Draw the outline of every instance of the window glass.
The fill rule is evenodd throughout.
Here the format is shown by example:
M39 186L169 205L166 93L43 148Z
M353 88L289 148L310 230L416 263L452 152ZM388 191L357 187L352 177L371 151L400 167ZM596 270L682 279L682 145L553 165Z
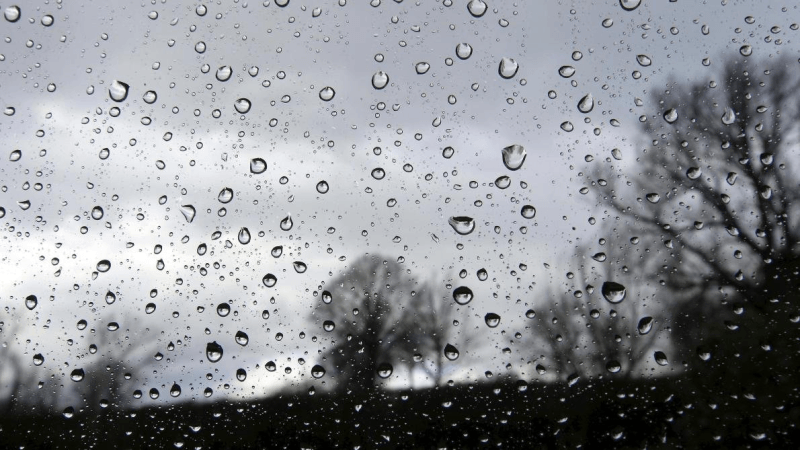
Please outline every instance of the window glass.
M793 448L797 441L800 334L800 171L800 12L795 2L608 0L569 3L484 0L269 0L68 2L41 0L2 5L0 57L0 232L0 440L13 448L269 448L550 448Z

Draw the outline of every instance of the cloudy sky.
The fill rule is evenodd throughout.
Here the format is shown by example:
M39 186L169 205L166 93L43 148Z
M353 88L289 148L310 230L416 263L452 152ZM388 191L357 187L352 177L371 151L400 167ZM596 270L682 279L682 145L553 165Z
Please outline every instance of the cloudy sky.
M149 2L25 2L17 21L0 21L0 99L8 112L0 118L5 156L0 163L2 222L0 322L20 325L14 334L3 332L2 341L35 371L67 377L72 369L113 354L113 342L90 356L91 330L116 320L128 343L144 350L130 365L148 363L140 381L141 389L181 384L220 389L240 366L252 373L246 385L225 392L248 397L277 391L302 378L329 342L319 324L309 320L325 283L366 252L399 259L419 277L436 279L446 297L446 285L467 285L476 293L454 334L462 355L447 375L461 380L480 380L486 370L531 375L525 354L493 358L525 324L524 310L548 308L547 288L561 294L584 283L566 278L580 246L596 247L606 231L603 209L577 191L585 185L586 155L603 162L618 147L631 168L645 140L638 133L640 119L658 120L649 95L669 89L668 81L714 80L723 58L749 43L755 59L797 50L792 25L797 5L772 3L757 10L740 2L642 1L638 8L626 12L616 0L591 2L489 2L481 18L471 15L465 0L422 1L292 1L284 8L272 2L225 1L202 3L156 0ZM504 325L486 342L470 341L486 312L500 313ZM504 166L500 150L516 143L528 152L523 167L513 172ZM207 342L219 341L227 351L210 382L204 348ZM475 231L462 237L447 224L451 216L474 217ZM498 74L502 58L512 58L520 67L509 80ZM117 80L128 86L126 99L118 102L109 93ZM232 337L241 329L251 337L247 347L238 348ZM249 170L252 158L263 158L268 168L258 175ZM577 103L588 94L594 99L593 110L581 113ZM373 86L373 75L381 70L389 79L381 90ZM230 301L232 314L221 319L215 306ZM279 278L273 289L261 284L266 272ZM262 370L268 359L279 363L278 375ZM507 190L493 186L499 176L511 177ZM46 364L34 369L31 355L43 353ZM519 213L525 204L537 208L530 220ZM229 204L218 200L224 187L234 192ZM109 272L96 274L101 259L112 263ZM244 115L235 108L240 98L251 104ZM244 226L252 237L245 245L237 237ZM33 311L24 306L29 294L39 299ZM325 86L336 92L328 102L320 97ZM483 267L490 279L480 283L474 274ZM182 212L188 204L196 211L190 223ZM216 73L224 65L231 77L221 82ZM301 260L309 269L300 275L292 262ZM104 302L108 290L118 295L114 305ZM570 78L558 74L564 65L575 69ZM279 259L269 253L278 244L284 247ZM287 231L279 224L288 216L294 224ZM80 319L90 322L87 331L75 328ZM91 218L96 206L103 208L102 218ZM150 301L158 307L151 315L144 311ZM161 362L151 360L157 350L166 356ZM464 268L470 274L463 281L455 275ZM325 194L316 189L322 180L329 186ZM166 343L181 342L172 353Z

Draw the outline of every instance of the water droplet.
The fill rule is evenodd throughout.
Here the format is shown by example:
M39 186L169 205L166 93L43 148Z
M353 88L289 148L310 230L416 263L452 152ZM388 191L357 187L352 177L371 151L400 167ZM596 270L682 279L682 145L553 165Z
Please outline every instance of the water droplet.
M325 87L319 91L319 98L324 101L329 101L333 99L335 95L335 91L332 87L328 86L326 87Z
M427 73L430 68L430 64L426 62L418 62L415 66L416 73L421 75Z
M261 158L253 158L250 162L250 169L251 173L256 174L260 174L266 171L267 168L267 164L265 160Z
M579 111L582 113L587 113L591 112L594 106L594 100L592 94L587 94L580 100L577 106Z
M527 153L523 146L516 144L502 148L502 159L505 166L510 170L515 171L521 168L526 158Z
M200 256L204 256L207 251L207 246L205 243L201 243L197 248L197 254Z
M666 354L661 351L655 351L654 354L654 358L657 364L661 366L665 366L668 365L668 360Z
M36 296L34 295L30 295L26 297L25 301L25 305L29 310L33 310L37 305L38 304L38 300Z
M639 320L637 328L639 333L643 335L648 334L651 330L654 322L653 318L649 316L645 316Z
M12 151L9 156L9 160L12 162L20 161L22 154L21 150L16 149Z
M514 59L505 57L501 59L499 65L498 72L501 77L505 79L509 79L514 77L518 73L519 65Z
M15 109L14 107L9 106L4 109L4 114L7 116L12 116L14 115L16 110Z
M313 378L317 379L321 378L325 375L326 371L325 370L321 365L314 365L311 370L311 374Z
M601 262L603 262L607 259L607 255L605 253L601 252L595 254L591 257L596 261Z
M507 176L499 176L495 181L495 186L499 188L500 189L505 189L509 187L511 183L511 179Z
M275 0L275 4L280 7L286 7L289 3L290 0Z
M208 360L213 363L217 362L222 358L223 354L223 349L215 340L214 342L208 343L206 347L206 355Z
M117 298L115 294L113 292L109 291L108 291L105 297L105 299L106 303L110 305L114 303L116 303L115 302Z
M18 21L21 15L21 11L19 7L15 5L13 5L5 8L4 12L4 16L7 21L13 23Z
M232 201L234 194L233 190L231 188L225 187L219 192L218 197L218 201L221 203L226 204Z
M323 322L323 328L326 332L330 332L334 330L335 328L335 324L334 322L330 320L327 320Z
M730 125L734 123L736 117L735 113L732 108L728 107L725 107L723 116L721 118L722 123L726 125Z
M371 175L374 179L378 180L382 180L385 176L385 171L381 168L380 167L372 170Z
M38 353L33 356L33 362L35 366L41 366L44 362L44 358L42 354L40 353Z
M442 151L442 155L445 159L449 159L453 156L455 151L453 147L450 146L446 146Z
M248 228L246 227L241 227L238 234L238 239L239 243L243 245L247 245L250 241L251 240L251 236Z
M575 74L576 70L573 66L565 65L566 66L561 66L558 71L560 76L564 78L569 78L573 76Z
M471 45L467 43L459 43L456 48L456 54L460 59L465 60L471 56L473 49Z
M481 17L485 14L488 9L488 5L482 0L470 0L467 5L467 9L471 15L477 18Z
M227 303L219 303L216 309L217 310L217 314L221 317L226 317L230 312L230 305Z
M98 272L104 273L110 270L111 264L109 260L102 260L97 263L96 268Z
M390 363L386 362L384 362L379 364L376 371L379 377L385 379L391 376L393 372L393 367Z
M225 65L218 67L215 75L217 80L221 82L227 81L231 78L232 74L232 67Z
M195 217L196 213L196 209L191 205L181 205L180 210L183 215L188 223L191 223Z
M288 215L283 219L281 220L280 225L281 230L286 231L290 231L293 226L293 222L291 216L292 215Z
M693 180L698 179L701 175L702 177L702 172L700 168L698 167L691 167L687 170L686 174L689 179Z
M607 363L606 366L607 371L611 373L616 373L620 372L621 368L621 364L617 361L616 360L612 360Z
M729 185L733 186L735 183L737 179L738 175L736 172L729 172L727 176L726 177L726 181Z
M447 359L451 361L456 360L459 356L459 352L456 347L448 343L444 348L444 354Z
M234 106L235 110L239 113L241 114L245 114L250 111L251 106L251 102L246 98L240 98L235 101Z
M238 331L235 335L235 340L238 344L242 346L246 346L249 342L249 338L247 334L242 331Z
M109 95L112 100L116 102L123 102L127 97L129 89L129 84L116 80L114 80L109 88Z
M206 6L201 4L196 7L196 14L201 17L206 15L207 11L207 7Z
M384 89L388 85L389 81L389 75L382 71L377 71L372 77L372 85L375 89L379 90Z
M262 281L265 286L269 288L273 287L277 284L277 278L274 274L268 273L263 277Z
M574 126L573 125L570 121L564 121L560 126L561 129L566 132L571 132L574 130Z
M488 280L488 273L486 269L484 268L482 268L477 271L477 276L480 281L485 281L487 278Z
M329 191L329 186L327 182L323 180L317 183L316 188L317 192L321 194L325 194Z
M104 212L103 208L99 206L94 206L90 214L92 218L95 220L99 220L103 218L104 214Z
M624 10L629 11L635 10L636 8L640 6L641 2L641 0L620 0L620 5Z
M170 395L173 397L179 397L181 394L181 387L176 383L174 383L170 389Z
M284 247L279 245L272 248L271 253L271 255L275 258L279 258L282 254L283 248Z
M157 98L157 94L155 91L149 90L144 93L142 98L144 102L148 104L152 104L156 102Z
M465 216L453 216L447 221L450 225L458 234L463 235L467 235L473 232L475 228L475 222L473 218Z
M330 304L332 301L332 294L328 291L327 290L322 292L322 296L321 296L323 303L328 304Z
M605 28L609 28L614 25L612 24L614 23L613 19L609 18L607 18L602 21L602 26Z
M470 288L464 286L456 288L453 292L453 297L454 301L460 305L465 305L469 303L473 298L473 293Z
M484 318L486 323L488 327L493 328L497 327L499 325L501 318L498 314L492 313L487 313Z
M746 57L751 55L752 53L752 46L748 44L744 44L746 45L741 46L739 51L741 55Z
M649 202L654 204L659 202L660 200L660 195L657 193L647 193L645 197Z
M307 268L306 264L300 261L294 261L293 264L294 270L298 273L302 274L302 273L306 272Z
M535 208L531 205L524 205L521 210L521 214L524 218L529 219L531 219L535 217L536 212Z
M601 290L601 293L606 300L611 303L614 304L620 303L625 298L626 294L626 288L621 284L612 281L608 281L603 283Z
M676 109L672 108L665 111L663 116L665 120L666 121L671 124L675 122L678 118L678 113Z

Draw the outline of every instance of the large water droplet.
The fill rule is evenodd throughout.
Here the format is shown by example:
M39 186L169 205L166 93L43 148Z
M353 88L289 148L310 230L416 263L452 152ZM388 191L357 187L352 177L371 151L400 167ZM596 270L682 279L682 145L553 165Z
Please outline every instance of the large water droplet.
M263 277L262 281L265 286L269 288L273 287L277 284L277 278L274 274L268 273Z
M751 55L752 53L752 46L748 44L744 44L746 45L741 46L739 51L741 55L746 57Z
M475 222L473 218L465 216L453 216L447 221L450 225L458 234L463 235L467 235L473 232L475 228Z
M97 263L96 268L98 272L104 273L110 270L111 264L109 260L102 260Z
M521 168L526 158L527 153L523 146L516 144L505 147L502 150L502 159L505 166L510 170L515 171Z
M452 361L457 359L459 357L459 353L458 349L454 346L448 343L444 348L444 354L447 359Z
M453 292L453 297L454 301L460 305L465 305L469 303L473 298L473 293L470 288L464 286L456 288Z
M311 374L313 378L317 379L321 378L325 375L326 371L325 370L321 365L314 365L311 370Z
M652 61L649 56L643 54L639 54L636 58L639 65L643 66L641 67L646 67L651 65Z
M659 202L661 197L658 193L647 193L645 197L649 202L654 204Z
M382 71L377 71L372 77L372 85L374 88L379 90L384 88L388 85L389 81L389 75Z
M494 313L487 313L484 318L486 323L488 327L493 328L497 327L499 325L501 318L498 314Z
M609 302L613 304L619 303L625 298L626 294L626 288L621 284L612 281L608 281L603 283L601 290L603 297Z
M416 73L421 75L427 73L430 68L430 64L426 62L418 62L415 66Z
M196 210L194 206L190 205L181 205L180 209L187 222L190 223L192 222L196 215Z
M117 298L115 294L113 292L109 291L108 291L105 297L105 299L106 303L110 305L114 303L116 303L115 302Z
M226 204L232 201L234 194L233 190L230 188L226 187L222 189L218 195L218 201L224 204Z
M71 373L70 377L72 381L79 382L83 380L85 376L85 374L84 369L78 368L80 369L74 369Z
M234 106L235 110L241 114L245 114L250 111L251 106L251 102L246 98L240 98L235 101Z
M225 65L219 67L216 72L216 79L221 82L227 81L231 78L232 74L232 67Z
M182 391L181 392L181 387L176 383L174 383L170 389L170 392L169 390L171 396L176 398L180 396Z
M475 17L478 18L484 15L488 9L488 5L482 0L470 0L467 5L467 8L470 14Z
M215 340L214 342L208 343L206 347L206 355L208 360L213 363L217 362L222 358L223 354L223 349Z
M612 373L616 373L620 372L621 368L621 364L617 361L615 360L611 360L606 364L606 368L608 372Z
M635 10L636 8L640 6L641 2L641 0L620 0L620 5L624 10L629 11Z
M305 272L306 272L307 268L306 264L300 261L297 261L293 262L293 267L296 272L301 274Z
M30 295L26 297L25 301L25 305L27 309L32 310L36 307L38 303L38 298L34 295Z
M154 90L149 90L144 93L142 98L144 102L148 104L152 104L156 102L157 100L157 94Z
M582 113L587 113L591 112L594 106L594 100L592 94L587 94L580 100L577 106L579 111Z
M721 118L722 123L726 125L730 125L734 123L736 118L736 117L735 113L733 109L729 107L725 107L723 116Z
M293 222L291 216L292 215L288 215L283 219L281 220L280 225L281 230L286 231L287 231L291 230L293 226Z
M701 175L702 177L702 170L698 167L690 167L687 171L686 175L689 179L693 180L698 179Z
M17 149L11 152L9 156L9 160L12 162L15 162L20 160L22 156L22 154L21 150Z
M319 94L319 98L324 101L329 101L333 99L335 95L335 91L332 87L328 86L320 90Z
M323 180L323 181L318 182L316 186L316 190L321 194L326 194L329 190L329 186L327 182Z
M645 316L639 320L637 328L640 334L644 335L650 332L652 328L654 322L653 318L649 316Z
M247 227L241 227L238 234L238 240L240 244L245 245L249 243L251 239L251 236L249 231Z
M393 367L390 363L386 362L384 362L379 364L376 371L379 377L385 379L391 376L393 372Z
M33 356L33 362L35 366L41 366L44 362L44 358L42 354L40 353L38 353Z
M676 109L672 108L664 112L663 116L665 120L666 121L671 124L675 122L678 118L678 113Z
M235 340L238 344L242 346L246 346L249 342L249 338L247 334L242 331L238 331L235 335Z
M327 332L332 332L335 328L335 323L331 320L327 320L323 322L323 329Z
M514 77L518 73L519 65L514 59L505 57L501 59L499 66L498 72L501 77L505 79L509 79Z
M283 250L283 246L278 245L278 246L273 247L271 251L271 255L275 258L279 258L282 254Z
M471 45L467 43L459 43L456 48L456 54L460 59L465 60L471 56L473 49Z
M92 218L95 220L99 220L103 218L104 214L104 212L103 208L99 206L94 206L90 214Z
M5 8L4 12L4 16L7 21L13 23L18 21L21 15L21 11L19 7L15 5L13 5Z
M267 170L267 164L265 160L261 158L253 158L250 162L250 169L251 173L256 174L261 174Z
M197 248L197 254L200 256L204 256L207 251L207 246L205 243L201 243Z
M116 80L114 80L109 88L109 94L111 99L116 102L123 102L127 97L129 89L129 85L127 83Z
M521 210L521 214L524 218L529 219L535 218L536 210L532 205L524 205Z
M495 186L499 188L500 189L505 189L509 187L511 183L511 179L507 176L499 176L495 181Z
M322 292L322 296L321 296L323 303L328 304L330 304L332 301L332 294L328 291L326 290Z
M654 358L657 364L661 366L665 366L668 365L668 361L667 357L665 353L661 351L655 351L654 354Z
M226 317L230 312L230 305L227 303L219 303L216 309L217 310L217 314L221 317Z
M573 76L575 74L576 70L573 66L565 65L566 66L561 66L558 71L560 75L564 78L569 78Z

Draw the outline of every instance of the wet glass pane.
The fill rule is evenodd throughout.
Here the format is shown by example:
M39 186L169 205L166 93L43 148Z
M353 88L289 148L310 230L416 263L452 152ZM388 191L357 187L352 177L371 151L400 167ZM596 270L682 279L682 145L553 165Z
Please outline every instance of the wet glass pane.
M792 2L621 0L565 3L486 0L328 0L81 2L47 0L2 5L0 56L0 272L0 442L11 448L794 448L800 440L800 354L800 7Z

